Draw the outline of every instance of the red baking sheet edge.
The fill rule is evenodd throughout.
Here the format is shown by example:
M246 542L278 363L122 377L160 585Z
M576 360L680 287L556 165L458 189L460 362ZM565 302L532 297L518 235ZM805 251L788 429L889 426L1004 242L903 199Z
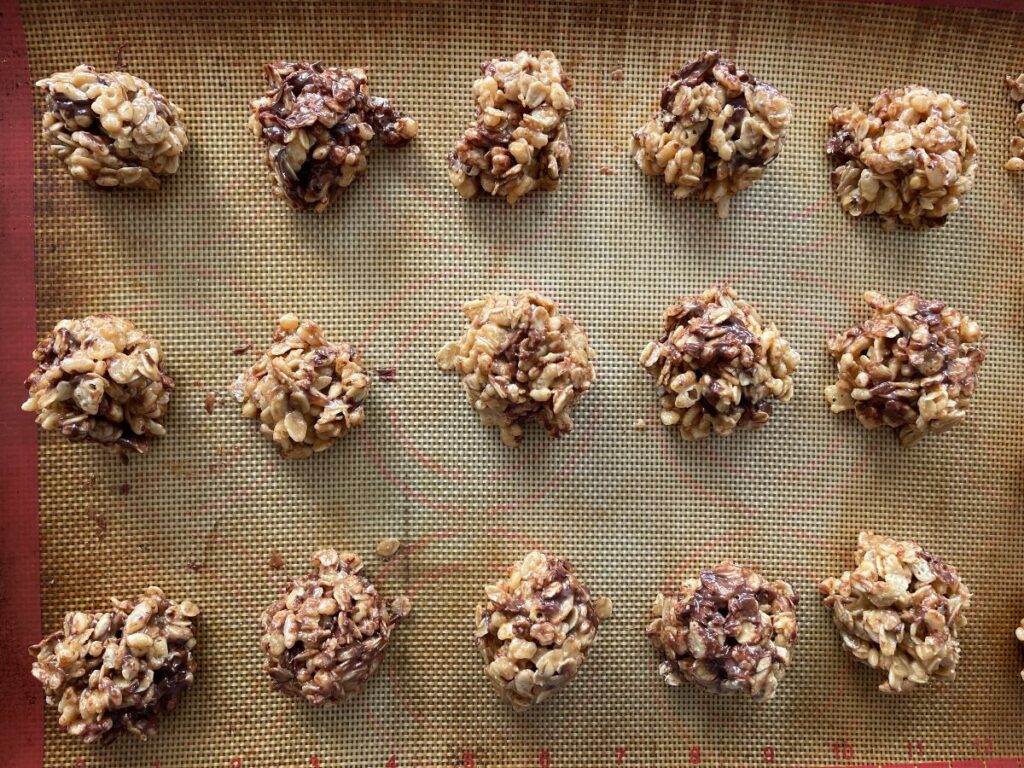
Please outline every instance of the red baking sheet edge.
M0 764L12 768L38 768L43 765L43 708L41 688L30 675L31 659L26 648L40 639L40 571L37 481L37 432L32 419L18 408L25 397L23 382L25 367L35 343L36 326L35 307L33 179L33 105L26 41L17 5L13 0L0 0L0 134L4 149L0 177L0 266L4 299L0 319L0 527L0 724Z

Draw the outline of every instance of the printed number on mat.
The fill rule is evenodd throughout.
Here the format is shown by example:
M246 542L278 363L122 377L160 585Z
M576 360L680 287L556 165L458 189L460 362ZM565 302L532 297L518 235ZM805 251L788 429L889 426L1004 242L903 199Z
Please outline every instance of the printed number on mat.
M838 760L848 761L854 759L855 752L853 744L846 742L831 742L831 751L834 758Z

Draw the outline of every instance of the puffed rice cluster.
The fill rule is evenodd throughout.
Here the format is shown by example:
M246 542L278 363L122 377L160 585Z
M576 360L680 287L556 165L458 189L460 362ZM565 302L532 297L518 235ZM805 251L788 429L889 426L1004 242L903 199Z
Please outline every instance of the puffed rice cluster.
M1014 126L1017 134L1012 136L1010 142L1010 156L1005 165L1006 170L1013 172L1019 172L1024 170L1024 72L1015 78L1006 75L1005 82L1011 97L1018 107L1018 111L1014 119Z
M386 146L400 146L409 142L418 133L415 121L399 112L385 98L370 96L366 76L362 70L327 67L319 63L278 61L265 65L264 71L268 86L265 95L251 102L250 127L255 136L263 141L266 149L265 159L274 194L298 209L325 210L365 168L369 142L377 136Z
M390 608L374 586L361 573L363 564L358 555L327 549L317 552L311 557L312 571L306 576L291 580L281 596L262 613L260 646L266 656L264 671L272 678L274 688L290 696L304 699L314 706L339 703L361 692L381 663L395 623L409 612L408 598L398 598Z
M100 73L85 64L67 72L57 72L35 84L46 92L46 110L42 117L43 136L53 154L64 162L73 177L105 188L132 187L154 190L160 188L160 177L172 175L178 170L180 156L188 144L182 111L145 81L125 72Z
M646 631L655 648L663 658L659 671L669 685L678 686L684 679L717 693L743 692L756 700L771 700L787 670L798 635L796 611L798 596L786 581L768 582L752 568L727 561L712 568L702 570L699 578L686 580L677 592L657 595L652 610L652 620Z
M38 366L25 381L30 396L21 406L24 411L36 413L36 422L45 430L59 431L71 440L96 442L124 455L131 452L142 454L148 451L152 439L167 434L163 424L174 383L166 372L159 342L138 329L128 320L105 314L60 321L32 353Z
M283 458L302 459L327 448L351 429L362 424L364 419L363 405L372 383L363 368L361 354L347 343L335 344L325 338L320 327L312 321L300 321L295 315L289 314L280 318L273 337L273 343L237 381L234 387L234 397L242 405L242 416L260 420L260 433L272 440Z
M442 370L457 371L462 378L468 400L478 413L484 426L499 427L503 443L512 447L522 444L525 423L536 418L554 438L570 432L573 426L570 413L574 405L589 389L596 376L594 361L596 356L585 333L571 317L560 313L555 302L532 292L523 292L514 299L500 294L492 294L465 304L463 310L469 321L462 338L446 345L437 353L437 363Z
M970 606L972 596L954 568L910 541L898 541L868 532L860 532L854 557L856 568L836 578L825 579L819 586L826 607L831 610L845 648L859 661L887 672L887 679L878 688L884 693L902 693L929 682L954 680L960 654L959 633L966 623L966 611Z
M158 587L149 587L138 597L123 600L112 597L113 610L92 613L75 611L65 615L62 629L45 638L29 650L36 657L31 674L43 684L47 704L59 709L58 728L86 742L109 743L126 731L144 740L156 732L160 717L174 709L185 692L191 687L197 667L195 656L197 606L189 600L171 602Z
M831 177L835 194L843 208L854 217L876 215L887 230L900 223L916 228L939 226L960 207L962 199L971 189L978 164L977 146L970 129L970 113L966 104L950 95L914 85L901 88L885 89L874 98L866 111L856 104L849 107L834 107L829 118L830 136L826 144L826 153L836 166Z
M741 299L730 286L707 289L702 294L685 298L664 313L664 332L658 340L649 342L640 355L640 363L656 381L660 394L660 420L667 426L675 426L683 438L691 440L707 437L711 432L726 435L738 428L757 428L763 426L772 414L772 400L789 401L793 393L792 377L800 358L772 323L765 324L754 307Z
M474 121L457 141L448 157L450 181L464 198L471 198L480 193L502 197L511 205L533 189L555 190L571 159L571 143L566 118L576 105L570 94L573 83L551 51L542 51L536 57L522 50L511 60L494 59L481 65L482 76L473 83L472 92L475 103Z
M910 446L926 434L943 432L962 423L976 387L980 368L985 358L979 326L967 317L937 301L922 299L917 293L909 293L894 301L874 292L866 292L863 298L875 313L865 322L830 339L827 346L838 366L838 382L825 388L825 397L834 413L853 410L861 424L870 429L885 425L897 430L901 444Z
M476 642L484 662L484 672L498 696L520 711L543 701L570 683L584 663L597 634L600 622L587 587L573 572L571 565L565 560L533 551L520 562L510 567L506 577L485 588L485 602L476 607Z
M630 151L641 170L648 176L660 176L678 199L696 195L699 200L715 203L720 217L727 216L732 195L748 188L763 176L765 168L780 153L793 112L790 102L772 85L758 81L714 50L710 50L683 65L663 90L660 101L661 111L633 134Z

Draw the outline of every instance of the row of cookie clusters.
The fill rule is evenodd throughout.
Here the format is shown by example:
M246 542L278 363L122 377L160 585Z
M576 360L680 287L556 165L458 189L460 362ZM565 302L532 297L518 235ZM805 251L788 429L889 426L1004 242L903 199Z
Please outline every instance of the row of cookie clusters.
M32 647L34 676L43 684L48 704L59 708L59 728L88 742L110 742L126 731L145 738L155 732L159 717L173 709L194 680L198 607L188 599L176 604L153 586L136 599L113 599L113 610L67 613L62 628ZM955 569L914 543L863 532L859 535L854 570L823 580L819 587L845 647L856 659L887 674L879 690L896 695L932 681L953 681L960 656L960 637L972 596ZM646 632L661 660L659 670L667 684L677 686L685 680L716 693L744 693L758 700L772 699L790 664L798 637L797 594L787 581L768 581L753 568L726 561L655 597ZM266 658L264 668L275 689L315 705L337 704L361 692L382 661L395 624L410 614L411 604L406 596L387 601L363 573L359 556L327 549L313 554L310 574L292 580L261 616L259 644ZM607 596L592 600L590 590L564 559L534 551L509 569L506 577L486 587L475 617L475 642L484 662L484 673L498 695L518 710L540 703L570 683L580 670L613 606ZM1016 635L1024 643L1024 620Z
M972 186L979 160L967 106L952 96L915 85L881 91L865 110L856 104L831 110L826 151L833 162L832 183L841 206L852 216L878 216L887 228L902 223L916 228L943 224ZM723 217L734 194L751 186L780 153L793 113L791 102L774 87L757 79L711 50L682 66L662 91L659 111L632 136L631 152L643 173L662 178L677 198L693 197L716 204ZM276 62L266 65L267 92L251 102L250 128L263 141L274 194L300 209L324 210L365 170L369 143L377 137L387 146L402 146L416 136L418 125L383 98L370 95L365 72L306 62ZM492 195L512 203L531 191L556 189L573 153L566 117L577 107L571 93L573 82L550 50L535 56L523 51L511 59L494 59L481 64L482 76L473 83L474 118L448 155L449 179L462 196ZM45 141L75 177L105 187L158 188L160 177L175 173L187 139L181 110L145 81L124 72L100 73L85 65L38 81L47 94L43 126ZM1020 107L1007 170L1024 171L1024 74L1005 80Z
M911 293L893 301L873 292L864 297L874 313L866 321L828 340L828 348L837 364L837 380L824 389L833 413L852 410L868 430L884 425L895 429L905 446L927 434L944 431L963 422L985 356L978 325L954 309ZM644 347L638 361L655 380L660 397L660 420L690 440L766 425L776 401L790 401L799 356L775 327L726 285L683 299L665 312L663 333ZM437 352L438 366L460 374L466 395L484 426L499 428L503 443L518 447L528 423L536 420L555 438L572 430L572 408L590 389L596 377L595 355L586 332L550 299L528 291L514 298L495 293L465 304L466 325L462 336ZM164 421L173 387L159 343L125 319L104 315L61 321L33 352L37 367L25 382L30 394L23 406L44 430L59 431L70 439L100 443L122 453L147 451L152 438L165 434ZM258 420L260 433L272 440L285 458L304 458L324 449L365 420L363 406L372 385L360 353L349 344L330 342L317 324L287 314L280 319L271 344L238 379L233 390L245 417Z

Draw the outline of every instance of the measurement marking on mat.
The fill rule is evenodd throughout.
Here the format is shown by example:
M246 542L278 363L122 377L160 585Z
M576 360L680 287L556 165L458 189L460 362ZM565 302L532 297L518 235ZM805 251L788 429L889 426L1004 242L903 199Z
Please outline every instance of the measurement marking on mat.
M948 759L932 761L917 761L904 763L890 762L881 762L850 766L844 765L823 766L822 768L1024 768L1024 756L1008 756L1006 757L991 757L987 759Z
M321 768L321 765L319 757L315 755L309 756L309 762L310 768Z
M973 745L976 751L984 755L992 755L994 751L994 744L992 738L989 736L981 736L983 737L978 737L973 740Z
M551 768L551 757L549 751L545 749L539 753L538 763L541 768Z
M924 741L918 740L908 739L905 744L906 751L909 758L920 757L924 756L926 750Z
M855 753L853 744L846 742L831 742L831 750L834 757L838 760L849 761L854 759Z
M624 747L619 747L615 749L616 755L616 760L615 764L620 765L624 764L625 760L626 750Z
M699 765L701 761L701 750L699 746L694 746L690 749L689 756L689 763L692 765Z
M762 747L762 757L764 762L770 764L775 762L776 752L774 746L770 745L766 745Z
M468 751L464 752L462 756L463 764L463 768L475 768L476 766L475 753Z

